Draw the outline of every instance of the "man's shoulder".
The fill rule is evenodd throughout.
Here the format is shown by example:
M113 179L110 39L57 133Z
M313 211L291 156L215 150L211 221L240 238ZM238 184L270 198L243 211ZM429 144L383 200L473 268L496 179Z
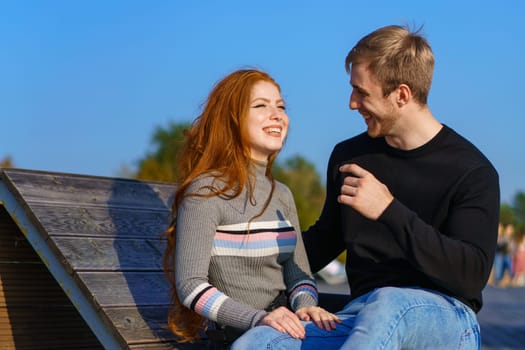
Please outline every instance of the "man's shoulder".
M370 147L379 147L384 144L384 138L373 138L368 135L367 132L362 132L362 133L342 141L336 144L333 151L334 153L343 152L346 154L350 151L369 150Z
M360 143L364 143L369 142L373 140L367 133L366 131L346 139L337 143L335 147L338 147L343 146L349 144Z
M488 165L492 166L491 162L479 148L472 142L451 128L445 125L447 131L447 135L445 145L451 149L449 154L453 155L459 158L463 158L464 163L475 163Z

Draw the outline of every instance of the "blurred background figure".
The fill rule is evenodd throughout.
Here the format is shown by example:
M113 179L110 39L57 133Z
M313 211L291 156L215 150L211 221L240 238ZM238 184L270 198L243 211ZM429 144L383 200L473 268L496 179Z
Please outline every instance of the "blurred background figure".
M498 231L498 236L496 252L493 268L493 282L495 286L504 287L508 285L513 280L512 256L514 245L513 237L514 233L514 225L510 224L505 226L500 223ZM504 276L507 271L508 276Z
M336 285L343 284L347 282L347 277L344 264L339 261L335 259L315 274L315 277L325 282L330 285Z
M525 287L525 233L522 229L516 237L516 247L513 255L513 259L512 266L514 275L513 282L513 286L520 287Z

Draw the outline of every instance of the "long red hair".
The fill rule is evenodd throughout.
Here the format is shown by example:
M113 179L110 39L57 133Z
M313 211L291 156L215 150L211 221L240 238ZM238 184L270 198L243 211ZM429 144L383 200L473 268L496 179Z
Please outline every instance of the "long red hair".
M224 186L220 188L214 188L210 196L225 196L231 198L238 196L246 186L251 200L254 185L249 176L250 159L250 147L245 125L253 86L260 81L272 82L280 92L280 86L266 73L260 70L248 69L233 72L217 83L209 94L202 113L190 126L179 159L177 177L178 186L175 196L172 211L172 221L166 232L167 245L163 261L163 267L170 284L172 307L168 314L168 328L184 342L192 341L199 338L199 332L206 329L206 319L183 305L176 291L174 267L175 261L176 231L176 221L178 209L183 199L188 196L196 196L196 193L186 193L188 186L200 175L212 173L221 179ZM266 173L274 184L270 170L278 152L269 156ZM264 208L271 198L270 194Z

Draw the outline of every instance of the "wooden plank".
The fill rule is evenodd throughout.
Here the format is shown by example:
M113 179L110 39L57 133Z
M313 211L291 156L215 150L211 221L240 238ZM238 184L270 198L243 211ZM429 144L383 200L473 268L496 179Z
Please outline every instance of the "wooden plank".
M144 349L157 350L180 349L203 349L207 348L207 341L206 339L193 343L177 343L174 335L166 328L168 307L165 306L161 307L145 307L140 310L133 308L111 308L105 309L106 314L117 327L121 333L123 337L127 339L130 349Z
M128 207L147 209L170 209L176 187L174 184L150 182L128 179L111 178L47 172L43 172L14 169L3 169L5 181L15 188L22 198L29 203L39 203L71 204L76 205L80 203L93 206Z
M15 239L11 239L7 238L0 240L0 262L5 263L20 263L24 262L28 263L33 262L35 263L39 261L39 258L34 253L29 243L25 240L20 239L16 238Z
M46 275L50 277L50 284L57 285L57 281L63 291L72 299L76 309L81 313L84 320L86 329L90 328L102 344L110 348L119 348L126 344L124 340L119 337L118 333L101 312L96 307L88 290L68 273L64 267L67 262L58 254L53 242L44 240L43 233L41 227L37 227L38 221L33 219L30 212L26 206L21 209L23 202L18 201L15 195L11 193L3 181L6 178L2 177L2 181L0 181L0 200L7 211L14 216L13 220L20 229L17 231L20 236L28 240L35 251L38 251L42 260L49 271ZM42 276L38 275L29 275L28 281L33 284L33 287L36 291L41 284L37 279ZM10 307L12 298L13 293L10 293L11 296L5 296L5 304ZM48 321L53 318L51 312L49 316L39 318ZM38 304L44 304L46 300L35 303ZM25 230L22 236L21 229ZM38 300L38 298L34 298L33 301ZM5 288L6 284L2 286Z
M4 207L0 204L0 263L19 263L40 262L40 260L25 237L18 232L18 228Z
M102 307L130 306L137 305L136 307L170 305L169 288L167 280L163 273L153 271L151 272L79 272L78 276L83 283L92 295L95 301Z
M212 349L216 348L208 346L206 342L199 342L197 343L184 343L176 344L166 343L144 344L133 344L129 346L129 350L193 350Z
M121 334L128 342L128 344L134 344L149 343L160 340L165 341L175 341L175 336L166 328L167 320L168 305L163 306L143 307L140 309L134 306L127 307L105 308L104 312L117 328Z
M62 308L66 306L71 306L69 299L65 296L64 292L49 273L44 264L0 264L0 307L23 308L41 307L43 305L52 305L58 308Z
M165 240L157 239L111 239L92 237L64 237L60 236L51 238L73 269L78 272L85 271L149 271L154 270L158 271L162 270L162 259L165 248Z
M102 350L105 349L93 338L86 336L79 332L70 332L66 329L62 329L62 332L58 333L41 333L36 329L32 331L26 331L23 333L17 333L13 335L0 335L0 339L1 349L15 349L19 350L23 349L28 350L47 350L51 349L56 350L62 349L67 350L81 349ZM48 331L52 331L53 327L49 327Z
M106 340L108 332L98 330L102 327L108 329L124 347L132 344L134 349L147 348L177 348L173 336L165 327L167 308L170 303L168 283L162 271L162 257L166 242L161 236L168 223L170 211L170 199L175 190L175 186L166 184L146 183L138 181L63 174L9 170L2 177L19 203L9 200L7 207L11 209L23 207L25 213L44 240L45 260L52 256L69 272L68 276L59 275L59 281L64 277L72 278L82 297L92 306L92 310L84 310L87 305L82 304L81 310L98 313L99 320L93 331L103 333L102 339ZM16 297L12 292L15 288L12 282L17 276L3 274L10 284L6 289L4 283L0 287L0 295L10 294L10 299L0 306L0 315L9 316L9 307L19 304L16 320L30 315L30 307L25 307L27 300L32 297L31 287L39 281L35 279L27 284L16 282ZM62 304L62 311L53 313L57 317L69 309L75 311L68 299L65 304L56 291L63 292L59 283L53 281L55 288L44 289L49 305L55 308ZM67 329L70 324L67 320L55 322L55 329ZM4 245L10 253L13 240L0 244L0 253ZM46 270L46 266L33 256L33 261L41 270ZM9 324L0 321L0 336ZM32 247L26 244L25 249L29 251ZM89 329L85 323L80 328ZM192 346L187 349L203 348Z
M78 205L60 206L39 203L30 205L33 214L49 236L57 235L82 236L151 238L159 238L166 229L169 223L170 212L166 209L158 210L150 210L113 208L87 207Z
M73 305L47 269L36 253L30 246L7 213L4 207L0 206L0 246L5 248L0 250L0 349L103 349L101 345Z

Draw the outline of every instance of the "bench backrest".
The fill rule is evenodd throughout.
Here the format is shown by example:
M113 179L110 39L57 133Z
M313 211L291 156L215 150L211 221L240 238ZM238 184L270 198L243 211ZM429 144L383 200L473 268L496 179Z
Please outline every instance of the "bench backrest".
M172 348L174 341L173 336L165 328L167 310L170 304L167 281L162 271L162 257L165 245L162 235L169 221L172 198L176 188L174 184L141 181L135 180L12 169L0 169L0 202L57 282L67 295L105 349L118 348L143 349Z

